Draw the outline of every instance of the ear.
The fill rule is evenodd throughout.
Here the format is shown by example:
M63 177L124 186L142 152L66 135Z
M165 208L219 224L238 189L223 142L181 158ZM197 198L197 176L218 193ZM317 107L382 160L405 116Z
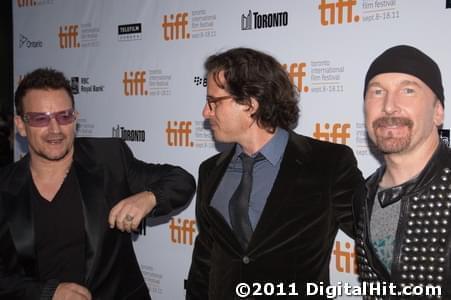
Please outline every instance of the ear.
M255 98L251 97L250 100L251 100L250 103L248 111L251 115L255 113L258 109L259 107L259 103Z
M442 125L444 120L444 108L441 102L437 99L435 104L433 122L434 120L434 124L438 127Z
M26 137L27 136L26 131L25 124L21 116L16 115L14 118L15 125L18 132L22 137Z

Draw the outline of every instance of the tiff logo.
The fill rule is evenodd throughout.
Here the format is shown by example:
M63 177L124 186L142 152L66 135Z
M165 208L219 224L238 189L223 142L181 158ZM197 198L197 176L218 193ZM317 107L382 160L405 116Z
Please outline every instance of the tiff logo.
M315 128L315 132L313 133L313 137L319 140L329 141L334 143L338 143L339 139L341 144L347 144L348 139L350 138L350 134L348 130L350 129L350 123L339 124L341 123L336 123L332 125L332 130L330 130L330 124L325 122L324 126L324 130L321 130L321 124L316 122Z
M343 16L346 8L346 16L347 14L346 23L358 22L360 18L358 15L353 16L353 7L356 6L356 0L339 0L335 2L333 1L327 3L326 0L321 0L321 4L318 7L320 11L321 19L321 24L324 26L332 25L336 24L336 18L339 25L343 23Z
M173 40L186 39L190 39L190 33L186 31L188 31L188 13L184 12L185 13L177 13L174 18L174 14L169 15L169 19L167 15L164 15L164 20L161 25L163 29L163 36L165 41Z
M124 94L126 96L144 96L148 95L148 91L145 89L146 75L146 71L131 71L129 72L124 72L123 78Z
M29 7L34 6L36 5L36 1L34 0L17 0L17 3L18 7Z
M59 38L59 44L60 48L64 49L65 48L78 48L80 47L80 43L78 41L78 30L79 26L77 25L65 25L59 27L59 32L58 36Z
M194 143L190 139L192 131L191 129L192 123L191 121L168 121L166 130L167 136L167 143L169 146L180 147L193 147Z
M302 62L303 63L296 63L290 64L289 68L286 64L281 65L287 70L289 78L292 84L296 85L299 92L306 92L310 91L308 86L303 86L303 80L307 75L308 74L304 71L307 64Z
M177 221L172 217L169 227L171 234L171 242L176 244L193 245L194 240L194 236L196 231L195 224L196 226L196 221L191 219L183 219L177 218Z
M351 243L347 242L345 244L345 249L342 250L341 245L343 244L339 241L335 241L335 247L333 251L333 255L335 256L335 260L336 268L338 272L352 273L357 274L357 268L355 252L353 248L351 248ZM344 265L342 264L343 262L344 260Z

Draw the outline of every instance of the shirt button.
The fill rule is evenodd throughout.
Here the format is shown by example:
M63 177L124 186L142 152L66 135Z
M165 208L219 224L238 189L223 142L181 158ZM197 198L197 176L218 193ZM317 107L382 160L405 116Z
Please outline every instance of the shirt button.
M242 258L242 262L245 264L249 264L250 260L251 259L247 256L245 256Z

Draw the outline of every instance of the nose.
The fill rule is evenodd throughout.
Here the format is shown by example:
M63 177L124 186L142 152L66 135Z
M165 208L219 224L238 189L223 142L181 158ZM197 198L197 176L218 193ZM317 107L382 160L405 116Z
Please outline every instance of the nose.
M396 97L393 93L387 92L383 104L383 112L384 112L389 115L394 114L394 113L399 111L399 109Z
M202 115L205 119L209 119L213 113L213 111L209 109L208 103L205 103L205 104L202 111Z
M51 117L50 120L48 127L49 131L52 133L59 133L61 130L60 126L54 117Z

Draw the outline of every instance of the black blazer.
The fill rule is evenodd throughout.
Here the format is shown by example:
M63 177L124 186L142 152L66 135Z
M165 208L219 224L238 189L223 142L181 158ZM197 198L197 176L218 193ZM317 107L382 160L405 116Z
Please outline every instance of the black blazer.
M235 150L216 155L205 161L200 165L196 207L196 214L199 230L194 249L192 263L187 282L187 299L234 300L235 285L239 282L280 283L296 283L297 292L301 295L306 282L320 282L329 283L329 265L332 246L339 227L353 237L352 199L358 194L362 193L364 183L361 173L356 165L356 160L350 148L346 146L316 140L290 132L289 138L280 169L259 221L252 236L247 250L242 249L230 226L216 209L210 206L210 202ZM301 296L287 299L306 299ZM289 292L287 284L285 292ZM274 299L284 299L282 296Z
M194 178L181 168L168 165L148 164L136 159L125 143L121 139L101 138L77 138L75 141L74 160L73 164L80 187L86 237L86 263L85 286L91 291L94 299L108 300L113 299L151 299L134 253L130 234L109 228L108 217L111 208L122 199L139 192L150 190L156 195L157 205L152 212L153 216L166 214L178 207L185 205L192 196L195 189ZM29 159L28 155L19 161L0 170L0 299L50 299L58 282L51 281L43 282L38 277L34 239L33 218L29 193L32 180L29 168Z

